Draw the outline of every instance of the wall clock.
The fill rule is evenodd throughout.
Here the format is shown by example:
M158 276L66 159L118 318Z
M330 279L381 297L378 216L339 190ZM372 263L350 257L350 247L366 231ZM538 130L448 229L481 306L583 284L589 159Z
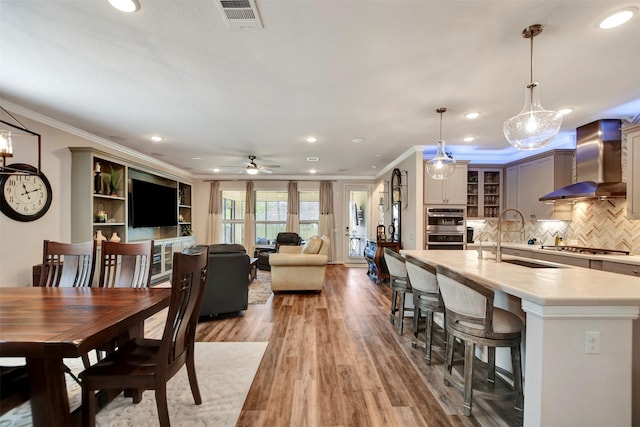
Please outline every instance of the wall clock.
M33 221L40 218L47 212L50 207L52 199L52 191L50 183L44 174L41 171L40 174L34 175L12 174L0 175L0 210L7 216L15 220L24 222ZM8 167L35 173L37 169L31 165L23 164L13 164Z

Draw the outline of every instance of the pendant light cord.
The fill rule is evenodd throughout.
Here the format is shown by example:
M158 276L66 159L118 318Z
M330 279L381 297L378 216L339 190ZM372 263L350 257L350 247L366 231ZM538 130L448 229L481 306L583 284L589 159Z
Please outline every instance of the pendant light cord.
M533 87L534 83L533 75L534 65L534 36L531 37L530 48L530 83Z

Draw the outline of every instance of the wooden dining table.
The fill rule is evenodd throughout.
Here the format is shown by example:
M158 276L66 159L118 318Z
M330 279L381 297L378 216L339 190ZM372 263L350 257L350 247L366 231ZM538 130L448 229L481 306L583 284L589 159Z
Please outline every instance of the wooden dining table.
M64 374L63 358L80 357L137 328L146 319L169 305L170 289L162 288L63 288L41 287L0 287L0 356L26 357L30 386L33 426L71 426L71 418Z

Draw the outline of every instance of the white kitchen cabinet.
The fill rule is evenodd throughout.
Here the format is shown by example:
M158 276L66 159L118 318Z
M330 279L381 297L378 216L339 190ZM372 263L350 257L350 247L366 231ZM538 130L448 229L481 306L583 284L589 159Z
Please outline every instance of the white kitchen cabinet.
M504 208L518 208L518 166L512 166L507 168L506 168L504 184L505 190L505 201ZM515 220L519 217L513 212L509 212L505 215L507 220Z
M428 175L426 168L426 161L424 164L424 178L425 182L424 189L424 204L446 204L467 205L467 176L468 162L462 161L457 161L455 170L451 176L444 180L435 180Z
M623 132L626 137L627 156L626 169L627 197L627 217L630 219L640 219L640 124L623 128Z
M546 220L550 219L563 220L571 220L572 205L563 203L547 204L539 201L539 197L572 183L573 169L573 150L554 150L535 157L507 165L508 176L505 183L507 195L507 207L515 207L521 210L527 220ZM514 220L519 218L510 213L506 218ZM515 171L517 167L517 179L514 178ZM516 205L512 204L517 200Z

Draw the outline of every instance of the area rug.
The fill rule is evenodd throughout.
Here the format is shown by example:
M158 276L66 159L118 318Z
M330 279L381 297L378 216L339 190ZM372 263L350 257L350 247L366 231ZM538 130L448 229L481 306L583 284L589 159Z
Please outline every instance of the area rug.
M169 381L167 389L169 412L172 426L199 426L232 427L236 425L245 400L267 346L267 342L221 342L219 343L196 343L195 361L199 385L203 401L201 405L195 405L192 396L185 367ZM158 426L158 420L154 391L145 391L141 402L135 406L130 398L126 399L121 394L97 414L96 423L97 427L148 426ZM32 426L30 402L27 402L0 417L0 426L5 427ZM78 385L66 374L70 405L72 410L81 405L81 391ZM65 363L77 374L82 370L81 359L65 359Z
M269 299L273 295L271 287L271 275L270 271L258 270L256 279L251 282L249 286L248 303L251 304L265 304Z

